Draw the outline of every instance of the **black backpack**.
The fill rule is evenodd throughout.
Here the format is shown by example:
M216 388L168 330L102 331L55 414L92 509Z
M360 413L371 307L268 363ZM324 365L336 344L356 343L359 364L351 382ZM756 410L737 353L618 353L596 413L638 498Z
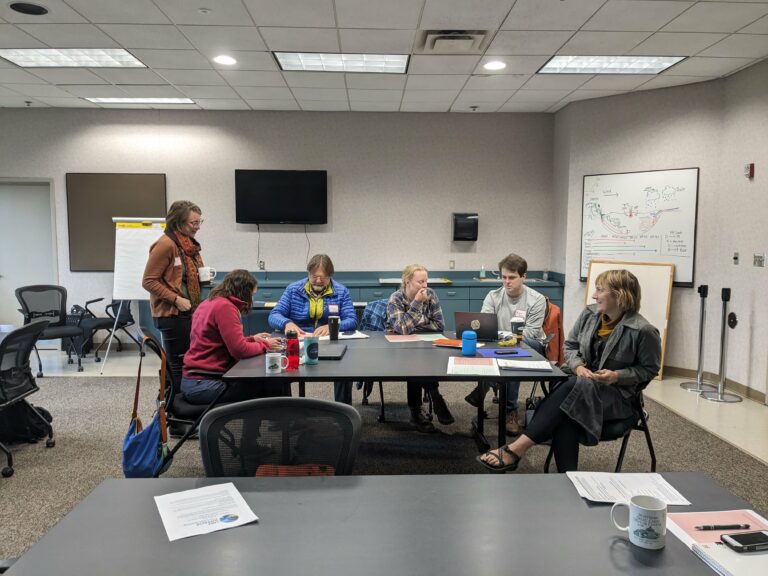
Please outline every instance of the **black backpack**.
M9 443L35 443L48 435L48 429L34 411L36 411L50 423L52 419L51 413L42 407L37 406L33 409L26 401L19 401L0 411L0 442Z

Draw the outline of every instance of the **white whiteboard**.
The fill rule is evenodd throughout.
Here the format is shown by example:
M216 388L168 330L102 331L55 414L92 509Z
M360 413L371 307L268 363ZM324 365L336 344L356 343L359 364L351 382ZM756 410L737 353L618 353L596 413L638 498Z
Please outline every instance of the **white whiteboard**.
M600 259L645 262L669 262L675 265L675 286L693 286L699 168L680 169L583 176L583 197L581 261L580 277L586 279L591 260Z
M149 247L164 233L165 220L154 218L113 218L116 234L113 299L120 300L149 300L149 294L142 286L143 276L149 253Z
M641 290L641 304L639 313L659 331L661 338L661 361L659 373L656 379L661 379L663 372L668 323L670 312L671 294L674 272L674 265L669 263L652 263L598 260L594 260L590 263L587 285L586 304L594 303L592 296L595 290L595 278L604 271L619 269L628 270L637 277Z

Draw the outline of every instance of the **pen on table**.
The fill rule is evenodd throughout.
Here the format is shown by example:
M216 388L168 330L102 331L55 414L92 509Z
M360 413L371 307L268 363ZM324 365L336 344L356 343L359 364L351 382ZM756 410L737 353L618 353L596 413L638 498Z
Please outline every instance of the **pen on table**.
M750 529L750 524L726 524L724 525L709 525L695 526L696 530L710 531L729 530L745 530Z

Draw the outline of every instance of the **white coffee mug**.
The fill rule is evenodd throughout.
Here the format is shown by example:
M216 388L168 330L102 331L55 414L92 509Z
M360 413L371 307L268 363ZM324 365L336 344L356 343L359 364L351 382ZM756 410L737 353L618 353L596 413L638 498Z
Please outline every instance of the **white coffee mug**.
M630 542L639 547L654 550L662 549L665 545L667 505L664 501L654 497L645 495L636 495L631 497L628 503L615 503L611 509L611 519L616 527L622 531L628 532ZM629 522L627 526L620 526L614 516L615 510L620 507L627 507L629 512Z
M217 273L216 269L212 267L207 266L205 267L199 267L198 270L199 282L210 282L215 278Z
M266 354L265 361L265 370L266 374L279 374L288 367L288 357L279 352L271 352Z

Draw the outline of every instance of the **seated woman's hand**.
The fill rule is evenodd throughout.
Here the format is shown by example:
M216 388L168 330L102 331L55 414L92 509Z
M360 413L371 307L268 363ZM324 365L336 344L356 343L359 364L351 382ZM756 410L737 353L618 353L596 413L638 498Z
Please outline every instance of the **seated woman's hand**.
M327 325L325 325L316 328L313 335L316 336L320 337L321 336L325 336L329 334L329 329Z
M263 332L255 335L254 334L254 338L261 340L266 340L271 338L272 337L271 333L267 332Z
M275 351L283 351L283 338L274 338L270 337L270 338L263 339L269 344L269 350L274 352Z
M611 370L603 369L598 371L593 374L592 378L599 383L608 385L615 384L618 380L618 372Z
M596 375L584 365L579 365L574 371L575 375L580 377L594 379Z

